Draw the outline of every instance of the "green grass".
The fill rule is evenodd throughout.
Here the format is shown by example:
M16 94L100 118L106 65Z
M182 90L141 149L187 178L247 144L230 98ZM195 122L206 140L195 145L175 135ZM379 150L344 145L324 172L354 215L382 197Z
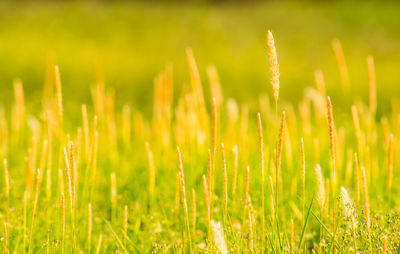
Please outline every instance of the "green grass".
M318 4L272 3L253 6L226 5L208 6L161 6L138 4L99 5L95 3L59 5L0 5L0 80L2 84L0 115L0 159L7 158L11 196L6 195L6 175L4 165L0 166L0 218L7 226L7 251L21 253L96 253L101 238L100 252L159 253L218 253L223 251L208 225L203 194L202 175L208 176L208 150L211 149L212 188L211 197L211 218L222 225L222 236L230 253L304 253L355 253L353 246L357 246L358 253L378 253L384 248L386 239L388 253L397 253L400 240L398 226L400 222L398 175L400 122L396 68L399 57L396 11L400 8L394 3L383 5L344 3ZM327 90L333 105L336 181L333 186L329 128L326 118L326 98L315 89L313 74L318 67L325 73ZM279 101L275 104L270 90L266 38L267 27L273 31L277 47L281 78ZM217 102L217 140L213 148L210 86L205 69L209 63L214 63L219 71L224 99ZM330 44L334 36L341 40L348 65L351 91L345 93L340 89L338 72ZM49 64L49 93L43 98L42 94L47 57L54 53L61 72L63 117L60 121L53 65ZM374 56L377 77L378 113L370 110L366 57L369 53ZM192 47L199 69L202 86L191 77L185 54L187 46ZM369 240L360 167L366 168L371 222ZM325 206L319 208L317 183L314 169L317 163L321 166L326 195ZM259 111L261 116L265 162L265 186L262 185L257 117ZM177 185L178 164L177 146L182 153L183 177L188 213L183 209L182 186ZM392 189L387 188L390 133L394 136ZM275 150L279 151L280 115L286 111L283 133L281 168L277 168ZM17 77L22 79L25 99L17 103L13 95L12 80ZM232 195L234 157L232 148L238 146L239 161L236 196ZM221 143L225 148L229 205L225 210L223 168ZM349 219L347 207L342 205L340 186L347 188L354 211ZM303 198L300 145L301 137L305 146L305 196ZM356 136L351 110L353 104L357 107L361 136ZM249 199L245 205L245 166L250 168ZM82 103L87 105L89 126L87 134L81 111ZM106 86L96 82L96 66L105 73ZM173 90L167 72L161 72L167 63L173 63ZM192 189L196 195L195 231L193 224ZM128 207L128 228L124 233L124 206ZM153 91L153 80L160 73L163 81ZM92 230L89 242L89 203L92 208ZM356 151L360 168L357 172L353 157ZM357 222L354 236L349 222L353 219ZM69 189L70 178L75 180L75 191ZM63 211L60 204L62 194L65 198ZM65 215L65 233L63 237L63 212ZM68 168L63 149L67 148ZM74 156L68 148L72 140ZM357 192L356 174L361 186ZM372 9L378 18L369 17ZM35 213L34 208L36 193L38 198ZM150 170L154 163L154 180ZM154 190L148 184L155 180ZM70 191L75 193L72 205ZM42 177L36 178L38 167ZM0 241L5 245L5 236Z

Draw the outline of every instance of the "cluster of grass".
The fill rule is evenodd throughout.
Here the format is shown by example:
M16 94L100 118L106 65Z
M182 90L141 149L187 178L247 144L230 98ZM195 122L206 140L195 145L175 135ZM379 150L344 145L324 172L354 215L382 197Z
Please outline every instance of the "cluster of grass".
M101 72L91 90L93 106L81 105L81 113L64 111L65 97L62 92L62 71L52 65L47 71L50 82L45 83L42 111L36 112L26 107L22 83L17 79L14 84L15 101L10 112L0 110L0 157L4 158L1 199L1 218L4 222L4 236L2 240L5 252L88 253L128 252L133 253L261 253L265 252L282 253L342 253L392 253L398 251L400 214L396 207L398 203L396 181L400 178L394 168L400 151L395 142L400 133L400 103L393 98L391 114L377 119L376 81L373 57L367 57L369 103L357 100L341 115L335 115L335 98L327 96L322 72L315 72L316 87L308 87L299 105L279 100L280 83L278 58L273 37L269 31L267 38L272 96L260 95L258 110L238 103L233 98L224 98L216 67L206 67L212 97L204 96L202 81L193 52L186 50L191 83L179 94L174 91L173 66L168 66L154 81L154 100L151 121L146 121L140 110L129 105L115 109L114 92L106 87ZM340 75L342 93L351 96L346 61L339 41L334 41L334 50Z

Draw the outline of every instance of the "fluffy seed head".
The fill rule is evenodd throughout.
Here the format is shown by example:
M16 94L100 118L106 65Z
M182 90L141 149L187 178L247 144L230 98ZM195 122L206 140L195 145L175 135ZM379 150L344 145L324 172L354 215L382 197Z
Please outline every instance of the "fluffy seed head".
M227 254L228 252L227 247L225 241L224 233L221 225L220 222L215 223L212 219L211 223L211 227L213 234L213 239L216 246L221 253L222 254Z
M279 97L279 74L279 67L277 55L274 38L271 32L272 31L268 31L267 38L268 50L268 54L270 69L270 76L271 74L270 80L272 87L274 100L277 101Z

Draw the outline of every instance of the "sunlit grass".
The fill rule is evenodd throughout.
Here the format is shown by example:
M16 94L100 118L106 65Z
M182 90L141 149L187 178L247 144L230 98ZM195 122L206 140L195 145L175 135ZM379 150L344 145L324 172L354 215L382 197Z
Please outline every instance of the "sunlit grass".
M335 108L337 96L329 96L322 73L316 74L316 85L307 87L299 104L283 100L279 95L283 88L278 81L287 74L279 69L278 56L273 38L269 32L268 50L272 86L265 84L263 90L272 94L255 95L251 105L239 104L235 99L223 97L225 86L220 84L216 67L208 67L211 96L204 94L207 76L201 76L192 49L186 50L190 80L181 92L175 92L173 69L170 64L155 78L152 114L144 115L141 108L127 104L120 107L116 103L114 90L109 88L100 72L91 90L92 101L79 104L77 112L63 106L71 99L63 94L63 70L50 65L46 72L53 81L47 82L41 110L28 108L21 80L15 80L12 110L0 110L0 154L4 161L4 190L0 195L4 234L3 241L5 252L32 253L39 252L60 253L83 252L99 253L122 252L145 253L150 251L177 253L251 253L270 252L277 253L324 252L369 253L397 251L399 214L396 182L399 178L396 167L400 150L395 141L400 133L400 104L394 95L390 113L377 117L379 106L373 57L366 58L367 90L369 100L363 102L350 92L346 60L336 42L337 69L342 78L341 94L353 99L337 117Z

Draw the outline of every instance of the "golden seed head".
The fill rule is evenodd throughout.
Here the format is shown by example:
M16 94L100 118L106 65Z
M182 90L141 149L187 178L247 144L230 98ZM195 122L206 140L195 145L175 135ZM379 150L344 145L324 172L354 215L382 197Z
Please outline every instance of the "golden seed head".
M268 51L270 70L270 76L271 74L270 80L272 87L274 100L277 101L279 96L279 67L277 55L274 38L271 32L272 31L268 31L267 40L268 47Z

